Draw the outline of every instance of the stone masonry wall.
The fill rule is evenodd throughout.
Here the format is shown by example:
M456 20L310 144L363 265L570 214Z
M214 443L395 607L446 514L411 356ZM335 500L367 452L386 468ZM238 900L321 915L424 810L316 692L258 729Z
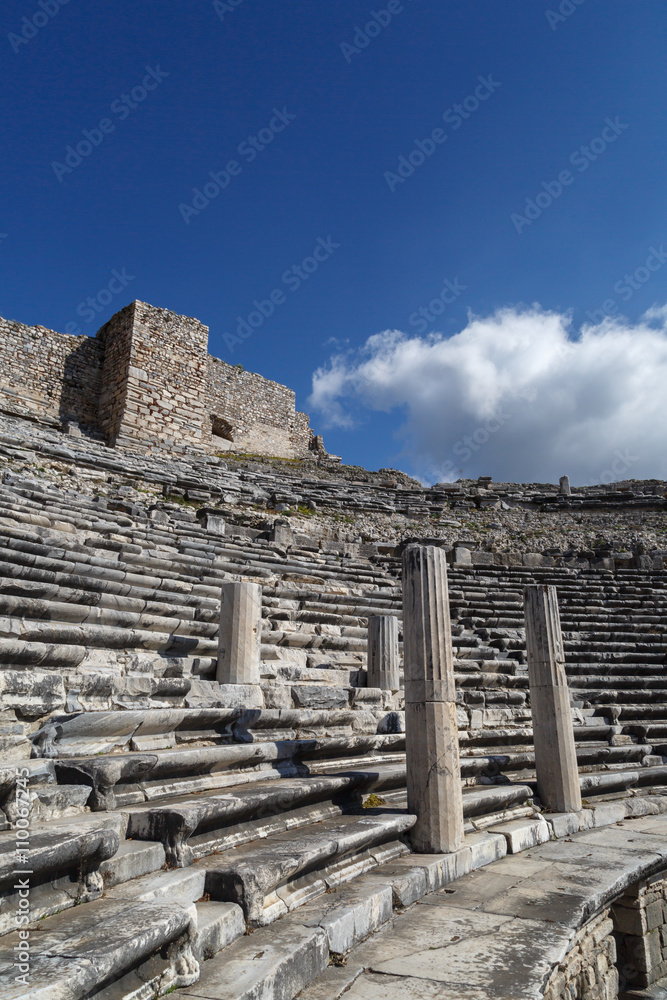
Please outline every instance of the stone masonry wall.
M213 434L211 445L214 450L241 450L283 457L300 457L308 453L311 434L307 415L295 411L295 393L288 388L256 374L228 364L222 360L208 356L208 411L211 419Z
M104 347L100 341L87 337L59 333L40 326L33 327L0 318L0 409L10 413L34 418L51 423L72 419L93 430L97 425L98 399L100 395Z
M102 434L109 445L119 445L130 451L240 451L287 458L307 457L313 440L308 415L295 411L295 394L290 388L207 355L208 328L196 320L136 300L115 314L94 338L74 336L0 319L0 410L54 424L73 419L89 432Z
M97 338L101 344L104 358L98 412L99 427L108 443L114 444L120 435L128 387L128 373L131 350L132 334L135 306L134 302L114 315L110 321L98 331Z
M293 416L292 444L297 455L302 455L307 454L312 445L314 435L311 429L309 415L301 411L296 411Z
M618 963L624 990L642 989L667 976L667 877L663 874L635 885L622 896L613 907L612 913L615 925L618 953Z
M609 915L609 910L605 910L586 924L576 935L566 956L551 976L544 993L544 1000L614 1000L618 997L619 979L615 965L616 959L615 939L613 935L614 925Z
M195 319L183 316L137 301L112 319L102 333L106 346L102 423L110 444L118 444L128 449L180 450L203 447L206 411L207 353L208 328Z

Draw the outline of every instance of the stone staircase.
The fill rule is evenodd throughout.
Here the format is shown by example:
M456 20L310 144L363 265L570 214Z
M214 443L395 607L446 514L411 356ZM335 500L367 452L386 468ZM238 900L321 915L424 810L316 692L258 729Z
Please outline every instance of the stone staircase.
M125 456L89 442L71 447L44 431L34 439L36 454L75 459L77 470L104 468L182 492L184 503L164 502L147 507L10 474L0 486L0 927L1 996L143 1000L182 987L192 996L293 996L325 967L331 953L341 956L400 908L505 853L564 831L544 820L536 797L523 615L523 588L532 582L555 584L559 594L582 790L591 819L662 811L667 801L667 709L665 701L667 574L664 570L542 566L452 565L449 576L466 840L457 855L417 859L407 838L415 819L407 810L402 695L366 686L367 619L371 615L401 615L400 564L396 554L323 545L285 531L256 531L191 512L187 492L258 500L261 493L349 503L351 484L298 491L275 475L239 472ZM216 680L220 585L230 580L260 583L263 595L260 685L220 685ZM29 989L14 981L17 832L28 819L32 976ZM22 452L4 433L0 446L9 457ZM369 504L369 488L361 484L357 500ZM393 505L408 501L393 490Z

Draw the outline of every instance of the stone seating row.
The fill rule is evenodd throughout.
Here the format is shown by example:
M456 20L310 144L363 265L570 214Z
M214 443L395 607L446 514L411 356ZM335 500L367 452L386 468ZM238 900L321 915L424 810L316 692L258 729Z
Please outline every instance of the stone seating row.
M334 649L339 648L343 650L355 650L355 646L354 642L345 641L345 638L332 637L314 638L296 634L284 634L274 629L272 634L265 636L266 645L276 645L285 646L295 649L305 648L330 649ZM73 638L78 638L78 641L82 641L80 637L83 632L77 629L76 634L71 634L64 633L58 626L56 629L56 634L48 633L48 626L46 634L39 637L37 634L29 636L24 635L24 640L34 643L43 638L47 644L52 640L61 640ZM135 696L142 694L151 697L161 696L164 698L173 698L178 697L178 690L175 684L168 689L164 683L152 690L145 690L141 691L135 686L131 693ZM117 643L123 645L121 637L117 632L115 636L111 633L106 633L109 641L105 641L105 633L98 631L92 634L88 633L89 637L89 643L100 648L103 646L113 646ZM180 651L178 645L174 646L175 640L171 638L171 634L175 632L182 631L190 632L194 629L194 625L190 630L187 626L172 623L172 633L166 634L162 637L162 653L165 649L164 643L171 644L166 647L166 651L172 654L176 652L185 652L181 647ZM206 676L211 674L213 661L211 656L201 655L197 657L198 663L198 676ZM39 653L47 653L39 647L33 645L27 647L24 651L33 661L40 660L42 666L47 666L46 660ZM145 637L135 633L126 633L126 639L125 646L134 647L138 646L141 647L146 645ZM156 607L156 602L153 602L152 606L144 602L144 606L150 610L155 611L159 610L164 613L165 610L176 611L179 616L184 618L189 616L188 609L182 610L177 610L177 606L170 605L168 609L161 607ZM395 610L394 604L398 603L394 600L387 601L385 598L371 598L372 602L371 607L375 610L380 610L381 607L391 608ZM155 616L146 622L140 619L134 620L125 618L126 624L136 624L141 625L145 623L157 629L160 625L159 617ZM48 617L57 617L58 609L43 608L37 605L36 612L38 615L44 612L48 614L49 610L52 612ZM195 652L202 654L213 652L211 648L207 648L199 643L195 648ZM84 699L83 704L91 704L91 700L85 701L86 698L90 699L90 693L86 690L87 684L84 680ZM6 659L11 660L15 654L14 647L10 646L6 653ZM73 617L69 609L65 609L65 611L60 613L60 617ZM358 613L364 611L368 612L369 608L363 606L352 608ZM360 653L364 653L364 647L363 642L356 646L356 651ZM61 666L62 654L56 654L57 666ZM305 703L302 698L297 698L295 704L303 706ZM204 609L198 616L204 615L209 618L208 609ZM55 643L51 641L50 650L52 655L55 647ZM209 664L205 672L201 667L202 662ZM187 694L186 684L181 687L181 693ZM179 599L170 593L169 597L171 601L175 601ZM83 558L90 561L90 555L84 552ZM24 604L22 609L27 613L30 609ZM308 627L311 623L305 622L300 628ZM119 564L114 562L113 569L117 571ZM348 627L353 627L355 626L336 626L342 630ZM356 663L357 666L361 666L361 656ZM310 692L306 693L311 700L314 695ZM156 672L160 672L160 667L156 663ZM73 654L69 651L70 663ZM183 581L179 579L178 583L181 587ZM46 626L40 625L39 627L43 630ZM153 646L157 643L154 636ZM150 582L141 579L141 583ZM345 704L341 701L339 695L339 704ZM87 597L86 592L83 599L85 601ZM173 662L174 656L169 657ZM151 596L158 596L157 592ZM312 700L307 703L312 705ZM149 581L155 583L161 581ZM315 610L312 615L316 616ZM85 634L82 640L85 641ZM109 575L105 571L105 576ZM340 597L336 599L340 602ZM315 625L316 630L319 626ZM300 694L297 690L296 695ZM355 635L350 638L354 639ZM335 610L342 610L338 608Z
M580 816L501 821L488 832L468 832L461 849L452 855L420 856L408 854L399 839L389 839L410 824L409 816L375 809L362 816L340 815L294 833L275 833L257 846L237 849L237 863L223 854L174 871L159 871L160 844L144 844L144 869L132 842L134 863L102 861L108 887L103 897L43 919L33 956L30 990L10 992L9 997L51 996L67 984L71 998L100 995L113 982L118 997L142 986L156 993L197 983L193 995L249 999L268 990L290 999L328 966L330 954L343 956L391 917L424 896L501 857L547 842L550 837L623 820L624 816L664 811L660 796L651 802L611 803L584 810ZM0 979L8 982L16 933L4 937L0 954ZM648 875L664 863L664 852L647 859L641 871ZM260 927L248 938L246 928ZM271 921L270 933L260 928ZM325 864L335 857L342 864Z

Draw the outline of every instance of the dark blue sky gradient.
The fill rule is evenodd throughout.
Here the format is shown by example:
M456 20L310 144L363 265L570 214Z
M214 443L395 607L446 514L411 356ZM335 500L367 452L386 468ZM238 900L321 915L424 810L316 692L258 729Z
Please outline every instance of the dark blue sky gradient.
M447 277L466 288L429 329L453 333L464 326L468 309L481 315L510 304L539 302L543 307L573 312L576 324L613 294L613 285L667 238L665 166L667 10L663 0L584 0L553 30L545 13L561 0L410 0L349 64L339 47L388 2L244 0L220 19L211 0L69 1L16 53L8 36L41 9L36 0L5 0L0 17L1 83L4 98L0 259L2 276L0 314L23 322L91 333L134 297L198 318L211 327L210 352L295 388L299 408L305 408L313 371L329 359L333 338L354 348L386 327L416 333L409 316L438 295ZM402 415L370 414L360 430L328 432L326 445L349 461L375 468L395 464L402 445L394 436ZM570 153L600 135L608 117L629 126L585 172L574 171L574 182L519 236L509 217L570 165ZM232 159L243 168L223 192L187 224L178 208ZM256 332L231 352L223 337L278 287L286 298ZM393 193L384 176L439 126L448 137ZM52 165L106 117L115 127L61 182ZM237 146L285 108L295 117L251 163L239 155ZM442 120L443 112L464 100L489 73L500 85L457 130ZM282 282L283 273L310 255L319 238L341 244L297 289ZM133 280L89 321L76 311L80 303L98 294L123 267ZM110 106L141 84L149 66L169 75L122 119ZM667 296L667 267L623 308L632 319Z

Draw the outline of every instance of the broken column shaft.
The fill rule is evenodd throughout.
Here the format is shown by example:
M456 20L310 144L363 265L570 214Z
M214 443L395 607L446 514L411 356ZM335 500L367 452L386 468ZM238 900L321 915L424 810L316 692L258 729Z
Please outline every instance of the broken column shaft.
M367 671L367 686L373 688L380 688L384 690L396 691L400 688L399 673L398 621L396 616L390 615L368 617L368 648Z
M217 670L216 679L220 684L259 684L260 678L261 623L262 591L258 584L230 582L221 585L221 604Z
M525 616L527 653L538 792L544 808L554 812L581 811L581 796L569 693L565 669L564 649L561 631L556 588L548 585L531 585L525 589Z
M445 552L433 546L409 546L403 554L403 615L408 809L417 815L417 822L410 834L413 849L418 852L435 853L455 851L463 841L463 815L451 632Z

